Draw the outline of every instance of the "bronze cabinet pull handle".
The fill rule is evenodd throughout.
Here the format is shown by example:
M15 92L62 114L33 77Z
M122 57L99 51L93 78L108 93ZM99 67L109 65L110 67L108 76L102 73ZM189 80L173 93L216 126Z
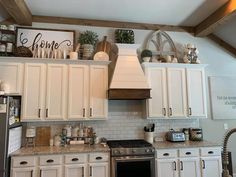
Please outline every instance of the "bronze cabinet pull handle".
M85 108L83 108L83 117L85 117Z
M183 171L183 163L184 162L180 161L180 170Z
M25 165L29 163L26 161L22 161L21 160L20 165Z
M172 116L172 108L169 108L170 112L170 116Z
M192 110L193 109L189 108L189 113L190 117L192 114Z
M84 177L84 167L82 167L82 177Z
M163 108L163 113L165 117L166 115L166 108Z
M191 155L191 152L187 152L184 154L188 155Z
M202 160L202 168L205 169L205 160Z
M97 159L95 160L102 160L103 158L99 156L95 158Z
M90 165L90 177L92 177L92 167Z
M72 158L73 159L70 161L76 162L74 161L79 161L79 159L77 158Z
M176 162L174 160L173 165L174 163L174 171L176 171Z
M163 156L169 156L169 153L164 153Z
M90 108L90 117L92 117L92 108Z
M46 110L46 117L48 117L48 107Z
M39 107L38 112L38 116L40 119L41 115L41 109Z
M53 163L55 161L51 159L49 159L45 162L49 163Z

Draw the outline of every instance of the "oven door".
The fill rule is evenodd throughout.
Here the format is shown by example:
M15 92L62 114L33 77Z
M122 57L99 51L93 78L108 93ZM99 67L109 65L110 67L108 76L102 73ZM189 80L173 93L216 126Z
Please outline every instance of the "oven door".
M114 177L154 177L155 171L155 160L153 156L150 157L146 156L126 156L124 157L112 157L111 166L111 176Z

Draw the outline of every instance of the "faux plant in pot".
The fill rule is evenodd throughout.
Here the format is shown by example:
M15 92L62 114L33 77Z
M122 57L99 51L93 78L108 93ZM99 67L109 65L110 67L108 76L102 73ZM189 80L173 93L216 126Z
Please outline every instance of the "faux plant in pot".
M141 53L141 57L144 62L149 62L151 60L152 56L152 52L150 50L146 49L144 49Z
M92 31L91 31L88 30L80 34L78 41L80 43L83 50L83 57L84 59L88 59L91 58L94 51L94 48L98 40L98 34Z

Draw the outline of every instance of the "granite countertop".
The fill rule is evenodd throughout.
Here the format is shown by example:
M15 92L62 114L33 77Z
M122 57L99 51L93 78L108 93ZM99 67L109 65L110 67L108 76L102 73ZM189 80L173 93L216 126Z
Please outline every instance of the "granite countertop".
M154 142L153 145L155 148L156 149L165 149L182 148L188 148L205 147L222 147L222 145L218 143L219 144L212 142L207 141L203 140L205 141L193 141L177 142L172 142L166 141Z
M88 145L82 144L84 145L69 145L64 147L62 146L56 147L58 146L47 146L29 147L24 147L10 154L12 156L19 156L36 155L44 155L57 154L76 153L82 153L101 152L110 152L110 150L108 146L100 145L101 144L93 145Z

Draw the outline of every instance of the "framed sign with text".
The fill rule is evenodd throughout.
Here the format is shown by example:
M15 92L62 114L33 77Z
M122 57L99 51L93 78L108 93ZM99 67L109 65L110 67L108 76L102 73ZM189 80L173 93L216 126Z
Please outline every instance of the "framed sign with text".
M212 113L213 119L236 119L236 77L210 77L210 93L211 101Z
M74 49L75 43L75 31L71 30L65 30L49 29L33 28L21 27L17 27L16 47L22 46L28 48L33 52L38 49L45 49L53 51L59 49L63 51L64 50L65 50L69 51Z

